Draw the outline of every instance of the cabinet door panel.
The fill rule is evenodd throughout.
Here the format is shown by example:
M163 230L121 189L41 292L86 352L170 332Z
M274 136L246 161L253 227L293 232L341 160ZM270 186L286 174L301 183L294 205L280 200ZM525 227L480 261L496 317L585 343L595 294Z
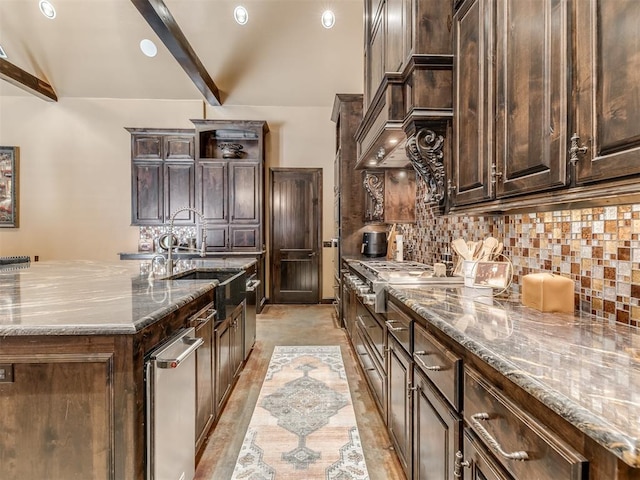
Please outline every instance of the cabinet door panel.
M366 102L365 109L370 105L378 87L382 80L384 73L384 34L382 22L382 14L371 23L371 28L368 47L366 53L366 59L367 65L365 83Z
M132 158L135 160L161 160L163 157L162 147L163 149L163 137L160 135L140 135L132 135Z
M455 188L453 199L454 204L461 205L485 200L492 196L492 189L489 180L489 166L492 161L492 137L493 133L491 107L493 100L491 87L490 57L493 53L488 30L485 26L491 23L492 13L487 0L469 0L455 16L455 50L456 54L454 103L455 109L453 135L453 162L452 181Z
M568 97L569 56L568 39L568 2L564 0L543 0L532 2L525 2L518 0L502 0L497 2L496 23L496 100L497 104L496 119L496 196L502 196L535 191L545 188L564 185L566 181L566 134Z
M197 205L208 223L226 223L228 220L228 174L226 162L200 162L198 165L198 200Z
M386 60L385 71L390 72L396 72L401 70L404 58L404 34L405 28L403 15L404 11L404 0L387 0L386 3Z
M194 136L167 136L165 139L165 160L194 160Z
M226 226L208 226L206 230L207 234L206 245L207 246L206 251L218 251L225 250L228 246L228 236L229 228Z
M393 337L389 336L388 343L388 400L387 404L388 412L388 429L394 443L401 464L406 473L410 471L411 461L410 430L411 426L410 415L410 399L408 393L411 379L410 360Z
M455 454L461 447L461 433L462 421L447 405L435 391L424 375L414 368L414 381L416 388L414 396L413 412L414 416L414 441L413 445L414 473L413 480L427 480L432 478L445 479L454 479L454 470Z
M261 248L260 231L259 225L251 226L229 226L230 244L231 248L240 250L245 249L253 251Z
M580 135L582 144L588 147L587 154L579 156L577 167L577 182L588 182L631 175L640 174L640 58L637 53L640 40L640 30L636 27L640 22L640 3L635 0L620 0L613 2L598 0L583 0L575 2L576 22L581 27L576 30L577 57L576 66L578 107L576 132Z
M197 450L203 443L214 418L213 391L213 324L211 320L196 325L196 336L203 339L204 343L196 352L196 436L195 441Z
M137 225L148 225L159 224L163 222L163 167L162 163L133 163L135 185L133 187L132 202L133 200L132 213L132 224Z
M0 443L0 479L64 479L87 478L104 480L116 478L114 459L113 431L120 418L121 412L115 413L113 409L114 381L114 368L112 356L106 354L68 355L44 355L36 361L27 358L24 363L14 362L14 381L10 383L0 383L0 409L2 413ZM30 424L24 425L24 419L29 419Z
M165 220L168 221L171 215L179 209L186 207L195 207L195 189L194 164L185 162L183 163L165 163L164 169L165 183ZM193 212L189 211L182 211L175 218L175 225L186 224L193 224L195 220L195 216Z
M261 186L260 165L255 163L240 163L236 164L230 163L230 192L231 196L230 215L230 221L233 223L256 223L260 221L259 206L259 200L262 190Z

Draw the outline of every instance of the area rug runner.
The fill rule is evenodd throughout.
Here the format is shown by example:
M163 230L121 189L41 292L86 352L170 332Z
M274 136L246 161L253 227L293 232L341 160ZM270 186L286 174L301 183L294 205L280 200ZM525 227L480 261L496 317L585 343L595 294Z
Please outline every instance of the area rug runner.
M302 480L320 479L335 480L364 480L369 478L357 428L344 366L339 346L276 346L232 476L232 480Z

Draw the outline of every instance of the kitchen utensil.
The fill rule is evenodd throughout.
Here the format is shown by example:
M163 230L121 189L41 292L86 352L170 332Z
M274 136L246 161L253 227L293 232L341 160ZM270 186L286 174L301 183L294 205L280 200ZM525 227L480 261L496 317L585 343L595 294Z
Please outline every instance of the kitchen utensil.
M451 243L452 249L457 253L458 257L457 263L452 275L460 275L462 270L462 261L471 259L471 254L468 246L464 239L460 238L455 238Z
M492 254L494 258L502 254L503 250L504 247L503 242L499 242L495 247L493 251L492 250Z
M496 238L490 236L484 239L482 243L482 247L479 259L486 260L492 260L493 253L499 242Z

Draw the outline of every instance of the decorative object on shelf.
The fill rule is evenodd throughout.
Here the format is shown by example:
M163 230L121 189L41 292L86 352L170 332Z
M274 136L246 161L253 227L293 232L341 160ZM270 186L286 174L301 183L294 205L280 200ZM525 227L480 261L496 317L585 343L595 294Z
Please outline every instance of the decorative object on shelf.
M406 151L412 165L416 172L427 185L427 193L425 198L425 202L430 203L435 203L443 207L446 194L446 175L443 160L443 153L444 137L429 129L421 129L414 135L409 138L406 145Z
M240 158L242 154L243 145L235 143L222 143L218 145L222 152L222 158Z
M364 179L364 187L374 202L374 208L372 216L374 218L382 218L384 211L384 182L377 176L366 172Z
M18 147L0 146L0 227L18 228L18 149Z

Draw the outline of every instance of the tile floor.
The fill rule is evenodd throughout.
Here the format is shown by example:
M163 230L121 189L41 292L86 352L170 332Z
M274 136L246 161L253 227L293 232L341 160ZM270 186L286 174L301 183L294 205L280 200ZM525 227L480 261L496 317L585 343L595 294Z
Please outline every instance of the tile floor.
M405 478L392 447L384 425L368 389L366 382L357 366L344 331L336 325L332 315L333 307L329 305L268 305L257 318L257 342L217 424L212 431L198 462L196 472L196 480L226 480L231 478L237 456L254 409L271 356L275 345L340 345L348 377L359 430L371 480L400 480Z

